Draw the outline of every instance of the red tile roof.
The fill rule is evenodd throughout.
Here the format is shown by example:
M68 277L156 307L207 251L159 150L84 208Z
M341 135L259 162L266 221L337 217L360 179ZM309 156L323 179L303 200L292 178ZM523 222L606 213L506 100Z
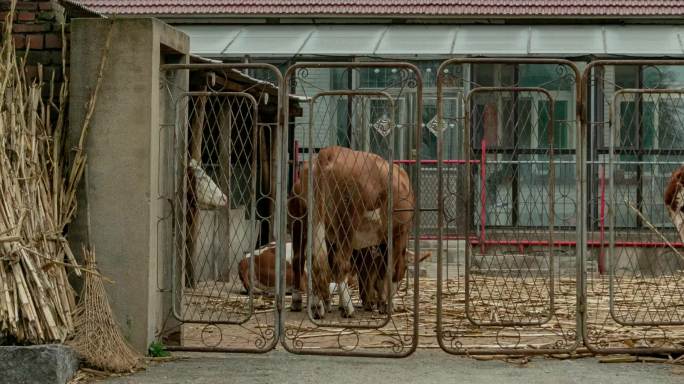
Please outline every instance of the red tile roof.
M684 0L288 0L115 0L68 0L104 14L149 15L203 15L248 16L295 16L299 15L314 16L406 16L517 17L666 17L684 16Z

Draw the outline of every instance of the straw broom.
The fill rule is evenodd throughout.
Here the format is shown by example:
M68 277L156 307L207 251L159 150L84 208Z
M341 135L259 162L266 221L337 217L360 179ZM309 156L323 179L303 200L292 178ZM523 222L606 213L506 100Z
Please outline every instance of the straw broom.
M27 51L18 60L11 34L16 0L12 0L2 33L2 45L0 49L0 172L0 335L11 342L26 343L62 342L74 329L72 314L75 307L74 292L68 281L68 269L81 276L81 270L64 236L66 226L72 219L76 210L76 191L83 173L86 157L81 150L87 133L87 120L82 128L79 146L71 162L63 152L68 80L64 69L64 80L56 93L54 85L54 73L46 82L39 65L37 81L30 81L23 70ZM41 96L45 87L49 87L49 97L44 100ZM95 97L91 97L90 110L94 107ZM63 62L67 45L63 44Z
M122 335L113 315L104 286L102 276L93 274L86 274L84 278L85 282L82 295L75 314L75 326L76 330L73 338L68 342L84 359L89 366L109 372L126 373L142 367L142 357L133 350ZM97 269L94 251L84 248L83 253L86 265L91 270Z

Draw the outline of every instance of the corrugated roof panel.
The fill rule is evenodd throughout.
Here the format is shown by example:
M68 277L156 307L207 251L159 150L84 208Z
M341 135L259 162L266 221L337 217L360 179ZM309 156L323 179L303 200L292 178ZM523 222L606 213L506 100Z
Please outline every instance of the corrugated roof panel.
M237 37L240 32L241 26L214 25L212 26L193 26L189 28L186 26L178 26L178 29L188 34L191 38L192 52L196 54L208 56L223 52L224 48Z
M311 26L278 26L263 25L259 26L246 26L240 35L226 49L222 54L226 56L259 55L292 55L298 53L303 46L307 39L314 30ZM192 48L192 39L191 41L191 50Z
M452 53L457 54L503 55L526 55L527 49L529 30L528 26L461 26L456 33L456 37Z
M595 26L535 26L531 28L530 45L530 54L558 54L560 49L567 54L599 54L604 53L604 46L602 29Z
M396 56L409 57L437 55L503 55L512 56L541 55L562 57L592 54L630 55L637 56L684 56L684 27L639 25L619 26L556 25L552 26L500 26L490 25L430 26L394 25L390 27L378 25L327 25L323 26L305 25L286 25L205 26L185 25L178 27L191 37L191 52L209 57L239 57L245 55L269 57L278 56L308 55L351 56Z
M375 53L379 55L393 55L399 52L412 52L417 55L429 55L450 54L457 27L451 26L398 26L394 25L389 29L379 44Z
M387 28L386 26L358 25L339 25L335 26L318 26L313 29L313 33L304 46L300 53L305 54L332 55L353 51L360 55L365 54L373 54L375 47Z
M671 26L605 26L606 44L611 54L619 54L664 55L681 55L684 53L677 36L678 29Z

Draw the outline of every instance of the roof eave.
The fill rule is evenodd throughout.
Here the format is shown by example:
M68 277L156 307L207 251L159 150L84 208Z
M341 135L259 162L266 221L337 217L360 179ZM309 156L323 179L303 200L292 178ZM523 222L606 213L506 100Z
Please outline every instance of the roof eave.
M684 15L436 15L414 14L401 14L389 15L379 14L375 15L363 14L261 14L189 13L138 13L114 14L104 13L104 15L124 17L133 17L150 16L165 19L179 18L196 19L239 19L243 20L248 19L334 19L381 19L390 21L400 19L419 20L423 19L430 20L440 19L452 21L457 20L461 21L506 20L544 20L548 21L555 20L628 20L682 20Z

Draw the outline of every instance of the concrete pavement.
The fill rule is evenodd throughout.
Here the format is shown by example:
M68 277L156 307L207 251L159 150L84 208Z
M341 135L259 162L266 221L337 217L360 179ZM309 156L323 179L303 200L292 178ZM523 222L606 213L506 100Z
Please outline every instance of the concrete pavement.
M215 354L190 354L188 359L153 365L145 371L131 376L108 379L105 383L182 383L213 384L217 383L246 384L274 383L321 384L342 384L361 383L370 384L393 383L456 383L491 384L524 383L533 384L542 383L565 384L575 383L588 384L614 383L627 384L666 383L684 383L684 367L653 363L600 363L594 358L563 360L534 357L525 366L498 361L481 361L449 355L438 351L419 351L410 357L403 359L350 358L294 355L281 351L275 351L265 355Z

